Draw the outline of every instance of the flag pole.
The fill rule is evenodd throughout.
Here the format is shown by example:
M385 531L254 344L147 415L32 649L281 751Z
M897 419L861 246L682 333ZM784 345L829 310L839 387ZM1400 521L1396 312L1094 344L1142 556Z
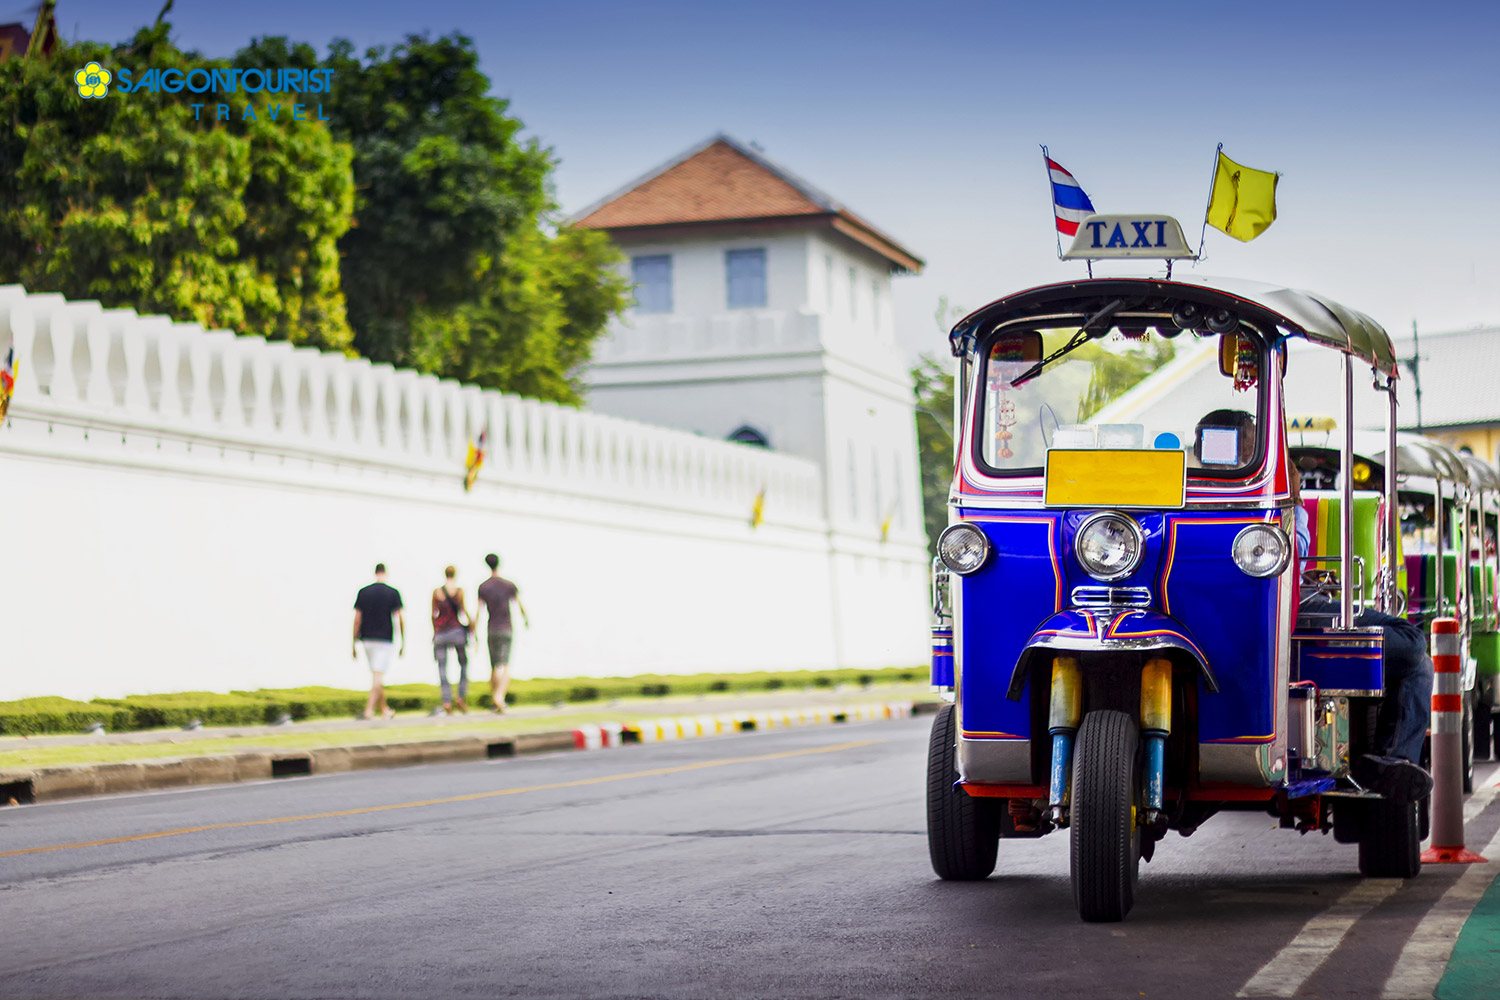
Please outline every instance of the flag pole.
M1052 199L1053 195L1050 162L1050 155L1045 145L1040 146L1044 159L1044 169L1046 172L1048 180L1048 185L1049 199ZM1054 223L1053 225L1057 248L1057 255L1059 260L1062 260L1062 254L1060 242L1060 235L1057 230L1056 216L1054 206Z
M1208 199L1205 208L1204 220L1200 234L1200 245L1197 258L1194 262L1194 267L1202 258L1203 247L1206 239L1207 215L1212 203L1220 154L1222 153L1223 143L1219 142L1216 149Z

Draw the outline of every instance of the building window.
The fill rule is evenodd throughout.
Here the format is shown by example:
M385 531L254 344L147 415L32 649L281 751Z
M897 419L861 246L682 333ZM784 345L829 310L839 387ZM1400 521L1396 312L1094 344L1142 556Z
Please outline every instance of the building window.
M825 265L825 303L826 311L831 313L833 308L835 277L835 269L833 255L825 255L824 261Z
M636 312L641 313L671 313L673 309L672 284L672 259L669 254L632 257L632 278L635 286Z
M726 251L727 303L729 308L754 308L765 307L767 303L765 249L745 249Z
M850 311L851 317L858 317L857 300L857 275L855 267L850 267L848 271L849 283Z

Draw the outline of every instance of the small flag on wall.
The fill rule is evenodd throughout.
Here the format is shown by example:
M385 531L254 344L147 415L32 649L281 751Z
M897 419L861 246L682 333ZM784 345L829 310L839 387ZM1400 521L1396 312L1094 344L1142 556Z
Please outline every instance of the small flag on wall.
M485 457L485 450L487 446L488 426L480 432L477 442L471 438L469 443L465 466L466 470L464 485L466 491L471 490L476 480Z
M763 523L764 517L764 509L766 490L763 486L757 494L753 504L750 523L752 528L757 528Z
M893 520L899 506L899 502L891 507L890 511L882 522L880 537L881 542L885 543L888 539Z
M1072 174L1050 158L1044 145L1044 160L1048 169L1054 207L1055 224L1058 233L1071 236L1076 235L1080 223L1090 215L1095 214L1095 209L1091 201Z
M0 425L4 422L13 393L16 375L18 368L13 347L8 350L5 361L4 366L0 368Z
M1248 242L1264 232L1276 219L1275 195L1279 174L1242 166L1224 155L1220 146L1206 217L1207 224L1242 242Z

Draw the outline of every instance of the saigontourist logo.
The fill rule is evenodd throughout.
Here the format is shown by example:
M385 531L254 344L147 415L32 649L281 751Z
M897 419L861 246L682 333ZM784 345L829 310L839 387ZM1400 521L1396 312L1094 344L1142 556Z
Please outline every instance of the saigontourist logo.
M80 96L84 98L102 98L107 94L112 77L110 73L96 62L90 61L74 75L74 80L78 87Z
M186 70L175 68L149 68L141 72L122 67L114 74L92 60L74 75L82 98L101 98L107 95L111 82L122 96L140 93L214 95L215 102L189 102L195 121L206 117L220 121L269 119L273 121L330 121L321 102L309 104L297 99L302 95L318 95L330 93L334 71L330 69L195 68ZM241 95L285 95L286 102L265 97L266 103L258 107Z

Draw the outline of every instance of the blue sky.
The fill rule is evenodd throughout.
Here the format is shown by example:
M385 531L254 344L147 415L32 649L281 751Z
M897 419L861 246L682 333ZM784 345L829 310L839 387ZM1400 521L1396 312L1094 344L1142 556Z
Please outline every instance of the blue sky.
M1075 174L1100 211L1167 211L1197 241L1217 142L1241 164L1281 172L1277 222L1255 242L1241 245L1210 229L1201 273L1274 281L1322 291L1402 332L1416 319L1426 333L1500 322L1500 61L1494 58L1500 6L1476 3L1164 2L1152 3L792 3L360 2L178 0L170 16L179 45L224 56L255 35L284 34L322 48L336 36L362 46L397 42L407 32L462 32L474 38L495 93L561 161L555 182L565 210L578 209L718 131L761 144L768 156L826 191L928 260L925 274L896 281L901 342L912 350L944 350L933 316L940 296L970 309L1019 287L1073 277L1083 265L1057 262L1049 196L1038 143ZM161 0L58 0L62 34L115 42L155 17Z

